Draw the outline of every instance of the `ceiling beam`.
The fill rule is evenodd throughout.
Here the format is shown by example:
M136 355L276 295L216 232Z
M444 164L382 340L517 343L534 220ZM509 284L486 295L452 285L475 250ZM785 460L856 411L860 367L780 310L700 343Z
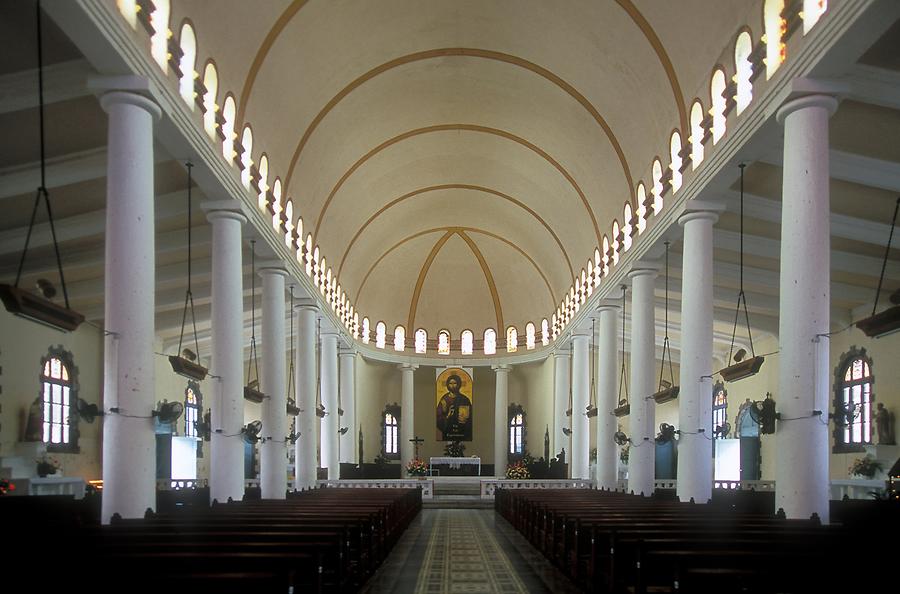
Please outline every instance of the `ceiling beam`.
M849 98L859 101L884 107L900 110L900 72L895 71L864 64L856 63L845 78L846 82L850 83Z
M86 59L77 59L46 66L43 70L43 98L46 105L78 98L92 94L87 89L87 78L96 73ZM38 107L38 69L28 69L0 76L0 115Z
M900 163L875 158L845 151L830 149L829 154L829 174L831 178L866 186L873 187L894 192L900 191ZM783 147L775 146L762 157L761 161L778 167L783 167Z

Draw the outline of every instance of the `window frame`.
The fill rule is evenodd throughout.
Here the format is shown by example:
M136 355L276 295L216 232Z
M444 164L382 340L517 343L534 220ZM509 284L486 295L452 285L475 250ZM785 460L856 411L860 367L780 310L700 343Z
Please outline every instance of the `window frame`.
M844 400L844 389L868 385L869 389L867 395L863 387L860 391L861 401L863 396L868 395L868 402L864 402L860 414L861 431L864 435L866 423L869 427L869 441L852 441L848 442L844 441L844 432L846 428L835 422L832 433L833 439L832 453L861 453L866 451L864 446L872 444L873 432L871 413L876 401L874 388L875 380L873 360L868 356L866 349L852 346L849 351L842 354L834 371L833 399L831 407L834 414L838 413L838 406L843 406ZM852 368L853 362L861 360L868 368L869 374L859 379L845 380L846 372Z
M41 404L41 442L46 445L47 452L60 453L80 453L79 439L80 435L77 405L79 389L78 379L78 369L74 364L74 356L61 345L49 348L46 355L41 358L38 381L39 387L38 397ZM45 382L61 386L61 390L67 388L69 401L68 405L60 403L61 408L60 416L63 420L60 424L69 426L69 441L57 443L44 440L45 409L49 406L53 407L52 396L50 401L45 401ZM66 371L68 375L68 380L61 378L57 380L44 374L44 369L53 360L59 360L61 365ZM52 427L53 421L49 421Z
M401 407L395 403L385 407L381 415L381 443L382 457L389 460L400 460L400 452L399 431L401 419ZM388 441L389 437L393 437L393 441L396 448L396 452L388 452ZM388 424L388 415L394 420L394 424Z

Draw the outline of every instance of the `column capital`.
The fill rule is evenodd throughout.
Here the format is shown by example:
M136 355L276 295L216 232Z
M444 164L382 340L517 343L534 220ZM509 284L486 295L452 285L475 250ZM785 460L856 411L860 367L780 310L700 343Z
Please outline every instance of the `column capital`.
M568 351L559 350L555 350L552 354L553 354L554 358L560 359L563 358L570 358L572 354Z
M491 368L497 373L507 373L511 371L511 365L507 364L500 364L496 365L492 365Z
M683 211L679 216L677 220L679 225L683 227L688 222L695 220L708 220L714 223L718 220L720 214L726 210L726 206L723 203L697 200L691 200L686 203Z
M300 298L302 299L295 299L294 305L294 309L298 311L306 311L317 312L319 308L314 300L310 299Z
M776 120L783 125L786 117L792 113L799 110L812 107L821 108L825 109L828 113L829 118L834 114L838 106L838 99L831 95L818 94L803 96L787 101L780 107L776 113Z
M650 276L654 279L658 275L661 268L660 264L658 262L638 261L632 264L627 274L628 279L632 279L643 276Z
M419 366L415 364L409 363L402 363L397 366L399 370L412 372L416 370Z
M229 219L235 220L244 225L248 219L244 213L239 202L232 200L220 200L218 201L207 201L200 204L201 208L206 212L207 220L211 222L218 220Z
M599 313L610 312L616 312L621 310L621 301L617 299L608 298L600 300L597 304L596 309Z
M262 277L269 276L281 276L286 278L288 276L288 272L285 266L280 261L271 261L269 262L265 262L257 266L258 270L258 275Z
M571 341L574 343L576 339L589 339L591 336L591 329L573 329L571 333Z
M100 76L90 77L87 82L88 89L95 91L100 94L99 100L102 107L107 112L111 105L126 103L137 106L148 111L157 122L161 117L161 109L156 99L157 93L156 87L150 80L145 77L134 75L123 75L121 76Z
M343 348L339 348L339 357L355 357L357 353L356 349L351 348L347 348L341 347Z

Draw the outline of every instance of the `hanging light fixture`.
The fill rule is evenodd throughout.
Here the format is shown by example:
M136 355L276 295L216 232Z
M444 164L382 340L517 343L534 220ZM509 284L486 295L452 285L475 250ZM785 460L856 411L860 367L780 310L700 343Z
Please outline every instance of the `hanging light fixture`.
M627 372L625 358L626 312L626 297L627 285L621 285L622 295L622 359L620 371L620 377L618 405L612 412L617 417L622 417L630 414L630 404L628 399ZM623 396L623 388L624 390L624 399Z
M295 352L294 341L294 286L290 285L290 360L288 374L286 405L286 411L289 416L297 416L301 412L293 397L294 365L294 350Z
M258 354L255 335L255 240L250 240L251 250L251 340L247 374L248 384L244 387L243 394L244 399L256 403L260 403L267 397L259 388ZM255 380L251 380L251 373L255 371Z
M663 347L658 391L652 395L654 399L659 404L671 401L677 398L680 390L679 386L675 384L674 373L668 331L668 305L669 283L669 253L670 241L665 241L665 267L666 271L665 276L665 333ZM663 379L667 358L669 367L670 377L669 382Z
M585 415L589 418L593 418L597 416L598 410L595 404L595 358L593 348L595 333L595 326L596 320L592 317L592 326L590 346L590 390L589 395L590 399L589 403L586 407Z
M893 234L900 206L900 197L898 197L883 261L882 268L878 284L871 316L859 321L855 325L869 337L879 338L900 330L900 288L890 295L890 300L894 305L882 312L876 313L880 294L885 274L886 266L891 246Z
M48 326L61 331L73 331L85 320L83 315L71 309L62 268L59 247L56 236L49 195L46 185L44 105L43 88L43 68L41 10L41 4L38 0L36 14L38 73L40 172L40 185L37 189L34 204L24 247L17 270L14 285L0 284L0 298L10 313ZM65 305L65 308L50 300L57 292L50 282L45 279L39 279L37 288L41 291L41 296L19 288L21 277L41 198L44 198Z
M743 247L744 225L743 205L744 201L744 174L745 164L740 162L740 245L739 290L736 308L731 344L729 352L728 361L733 363L720 370L719 373L725 381L736 381L757 374L764 361L764 357L755 355L752 338L749 316L743 284L743 261L744 251ZM747 360L745 349L739 349L735 354L734 344L740 312L742 305L747 328L749 344L751 351L751 357Z
M192 162L185 162L188 175L187 200L188 205L187 212L187 231L188 235L187 252L187 286L178 349L178 354L168 356L169 361L175 373L191 379L202 381L206 376L209 370L196 362L199 355L199 344L197 334L195 312L191 286L192 268L191 252L192 236L191 230L192 186ZM190 310L196 351L186 348L182 349L183 343L185 326L188 310Z

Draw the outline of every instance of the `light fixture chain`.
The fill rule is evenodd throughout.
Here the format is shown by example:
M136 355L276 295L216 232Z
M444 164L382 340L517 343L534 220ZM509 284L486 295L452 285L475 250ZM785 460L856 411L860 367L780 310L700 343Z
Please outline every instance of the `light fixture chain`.
M875 299L873 306L872 315L874 316L876 312L879 298L885 274L886 266L890 251L896 221L900 207L900 196L898 196L892 221L891 229L889 235L889 239L887 243L880 276L876 292Z

